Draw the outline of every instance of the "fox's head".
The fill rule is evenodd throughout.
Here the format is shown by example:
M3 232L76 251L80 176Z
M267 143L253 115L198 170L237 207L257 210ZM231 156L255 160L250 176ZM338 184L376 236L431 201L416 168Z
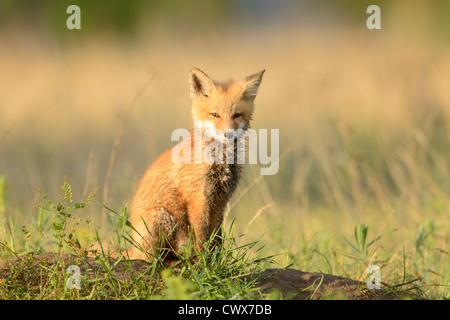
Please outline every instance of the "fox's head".
M190 94L192 101L192 119L195 124L200 120L204 132L215 138L225 142L229 139L235 139L243 132L249 128L249 124L254 110L254 101L265 70L263 70L238 81L232 81L224 83L220 83L211 79L202 71L194 67L189 74Z

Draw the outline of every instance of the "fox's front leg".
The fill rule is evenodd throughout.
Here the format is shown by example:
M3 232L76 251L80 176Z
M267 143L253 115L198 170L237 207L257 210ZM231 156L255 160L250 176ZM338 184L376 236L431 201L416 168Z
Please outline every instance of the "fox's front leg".
M140 248L133 246L129 252L129 257L132 259L142 259L150 261L153 261L154 257L157 257L161 255L167 255L166 249L172 249L171 246L177 236L175 228L176 224L171 214L166 210L162 208L151 208L141 213L140 219L133 221L133 226L135 230L133 230L132 235L133 239L140 245Z
M189 218L188 216L190 226L191 240L196 248L201 252L203 251L203 243L207 241L210 236L208 232L209 218L207 214L205 214L204 205L195 205L188 208Z

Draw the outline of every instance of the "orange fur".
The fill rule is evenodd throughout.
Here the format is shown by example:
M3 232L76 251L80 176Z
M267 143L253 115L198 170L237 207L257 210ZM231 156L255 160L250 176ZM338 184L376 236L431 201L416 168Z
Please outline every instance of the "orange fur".
M182 245L188 243L189 231L194 231L198 247L215 232L220 230L223 219L224 210L238 183L241 170L240 164L194 163L174 163L171 157L173 149L169 149L157 158L149 167L140 182L131 204L131 212L130 221L137 231L132 233L133 239L141 245L144 252L134 247L129 252L130 258L151 260L154 255L163 255L165 263L170 263L176 259L174 252L179 252ZM225 134L228 129L247 129L254 110L254 100L265 70L235 82L221 83L213 81L199 69L193 68L189 74L190 93L192 101L192 123L201 121L203 131L210 131L214 140L226 142ZM194 135L191 131L190 137L180 142L191 149L191 160L194 160ZM210 142L201 140L202 151Z

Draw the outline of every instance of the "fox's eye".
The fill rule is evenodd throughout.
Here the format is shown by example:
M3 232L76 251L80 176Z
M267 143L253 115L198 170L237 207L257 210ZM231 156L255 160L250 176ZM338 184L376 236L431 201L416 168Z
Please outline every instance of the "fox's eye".
M210 114L214 117L220 118L220 115L216 113L212 113Z
M235 113L233 116L233 118L237 118L241 116L241 114L239 113Z

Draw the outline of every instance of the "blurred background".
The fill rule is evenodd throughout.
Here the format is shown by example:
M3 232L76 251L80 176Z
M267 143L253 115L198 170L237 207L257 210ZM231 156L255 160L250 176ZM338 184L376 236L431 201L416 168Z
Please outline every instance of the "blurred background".
M368 223L374 232L392 230L392 243L413 245L413 234L421 228L433 235L434 245L445 250L449 244L450 138L450 2L444 1L283 0L155 1L67 1L1 0L0 5L0 173L3 187L0 211L19 226L33 223L37 204L43 201L38 188L56 202L65 175L71 183L74 201L81 201L93 188L98 188L95 199L118 211L129 203L139 180L148 165L160 153L173 145L169 138L173 129L189 127L190 103L187 78L191 67L198 67L217 80L238 79L263 69L267 69L256 101L253 128L280 129L280 162L278 175L260 177L257 164L245 167L245 176L228 209L227 224L234 220L241 234L255 217L245 236L250 240L265 234L268 251L300 252L299 246L316 233L325 247L329 241L351 233L355 224ZM368 30L366 7L375 3L381 7L381 30ZM75 3L81 8L81 30L68 30L66 7ZM109 221L99 204L94 204L82 213L96 220L97 225L108 225Z

